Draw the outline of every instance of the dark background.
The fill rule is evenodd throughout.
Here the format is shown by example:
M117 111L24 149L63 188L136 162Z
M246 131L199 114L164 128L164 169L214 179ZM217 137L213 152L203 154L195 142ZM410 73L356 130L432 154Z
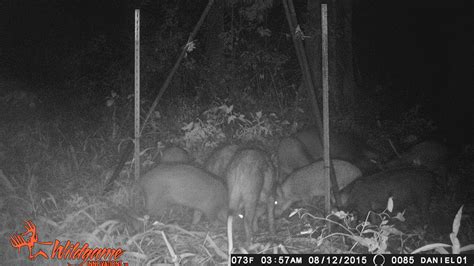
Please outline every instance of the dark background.
M375 91L379 84L390 88L387 98L392 104L390 110L383 113L385 118L395 118L409 106L421 104L424 110L439 125L440 131L453 144L472 143L474 124L472 97L473 83L473 1L354 1L353 18L354 54L360 62L359 69L367 78L366 85L359 90ZM98 81L109 68L109 62L114 60L126 65L125 69L132 71L133 49L133 8L142 7L143 42L147 42L145 37L164 24L164 18L159 2L134 3L129 1L94 1L90 0L46 1L22 1L4 1L1 5L1 72L5 76L13 77L29 82L33 91L48 90L47 96L54 98L58 91L63 91L65 87L57 85L67 80L73 82L83 76ZM178 1L177 26L183 36L187 36L200 15L207 1ZM268 20L269 28L288 32L280 1L275 1L269 16L279 16ZM71 61L87 57L90 62L75 68ZM103 44L95 50L90 40L96 40L95 44ZM79 50L96 51L90 54L79 54ZM306 1L295 1L300 8L305 6ZM168 72L163 71L158 80L162 80ZM169 57L178 57L176 52ZM160 1L165 5L168 1Z

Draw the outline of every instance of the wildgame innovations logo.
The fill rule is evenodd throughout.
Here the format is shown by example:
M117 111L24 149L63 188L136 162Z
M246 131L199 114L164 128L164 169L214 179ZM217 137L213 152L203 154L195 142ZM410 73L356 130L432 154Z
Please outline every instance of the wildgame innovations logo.
M78 261L77 265L101 265L105 266L112 265L116 266L123 265L127 266L129 263L118 261L125 251L119 248L115 249L111 248L90 248L87 243L82 244L77 242L73 245L69 239L64 243L56 239L53 244L53 241L42 242L38 241L38 231L35 224L30 220L24 222L25 231L19 234L15 233L10 236L10 243L12 247L18 249L19 255L22 248L26 247L29 254L28 258L32 261L36 260L38 257L42 257L47 260ZM40 248L35 252L34 247L38 245L52 246L51 254L47 254L44 250ZM72 265L68 261L68 265Z

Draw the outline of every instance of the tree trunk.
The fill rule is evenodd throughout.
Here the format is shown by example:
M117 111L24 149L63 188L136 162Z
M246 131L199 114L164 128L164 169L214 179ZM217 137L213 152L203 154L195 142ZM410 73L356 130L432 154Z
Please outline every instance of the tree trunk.
M305 34L312 37L305 40L305 48L308 60L309 65L311 70L311 76L313 84L316 90L316 95L318 95L322 85L322 77L321 54L322 49L321 46L321 0L308 0L307 4L308 18L307 24L308 26L308 32Z
M330 101L331 105L330 108L337 113L341 112L340 111L340 106L342 105L341 84L339 76L340 72L338 66L337 53L338 55L337 46L337 20L337 5L335 0L330 0L332 1L328 1L328 57L329 85Z
M223 64L224 54L224 42L219 36L224 30L224 1L215 1L209 13L207 20L206 27L207 27L205 39L206 39L206 51L207 57L209 61L209 65L218 68Z
M352 0L337 1L338 5L337 9L341 12L338 12L339 25L341 28L342 35L338 38L337 42L339 43L338 56L338 63L341 72L338 76L342 78L342 93L344 102L350 106L355 102L355 90L356 86L355 82L353 64L352 34Z
M348 107L351 108L355 102L355 90L356 86L355 82L353 65L352 44L352 4L351 0L332 0L328 2L328 21L329 27L328 32L329 38L328 42L329 48L329 79L331 106L334 111L339 112L343 111L351 113L353 110L347 110Z

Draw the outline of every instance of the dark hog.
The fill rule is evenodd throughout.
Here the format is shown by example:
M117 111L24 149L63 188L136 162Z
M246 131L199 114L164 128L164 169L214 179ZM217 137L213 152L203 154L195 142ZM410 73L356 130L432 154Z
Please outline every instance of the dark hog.
M274 178L275 172L270 158L265 151L257 149L240 149L234 156L226 172L226 177L229 194L229 209L228 226L232 229L232 219L243 207L244 211L244 226L246 237L246 243L250 244L254 232L258 230L258 227L256 214L258 205L266 205L266 210L268 217L268 223L271 233L275 233L274 226L274 218L273 214L274 204Z
M278 217L295 202L302 201L306 204L310 204L313 197L316 196L326 196L326 183L324 171L324 160L320 160L309 165L299 169L292 173L288 177L277 189L277 208L275 213ZM342 189L355 180L362 176L362 172L354 165L346 161L335 159L333 159L332 162L339 188Z
M191 165L175 163L176 164L162 164L153 169L143 176L139 183L145 195L145 207L149 214L154 215L158 215L173 205L178 205L185 206L204 213L210 222L215 222L218 220L225 221L227 216L228 193L226 187L218 178L207 172Z
M357 166L363 173L370 173L378 170L377 163L384 161L385 157L381 152L370 147L360 138L354 134L348 133L342 133L332 132L330 136L330 151L331 157L351 162ZM309 128L295 133L295 137L303 143L315 161L323 158L323 145L318 136L318 131L314 126Z
M384 165L386 168L390 169L406 167L413 166L424 168L436 174L437 179L442 186L446 186L446 180L447 170L446 165L448 158L448 148L444 145L436 141L424 141L413 146L406 152L401 154L401 157L393 160Z
M295 170L310 164L313 160L311 155L301 141L293 137L288 137L281 139L278 148L277 153L279 164L279 170L278 174L277 183L281 183L285 180L287 176Z
M312 162L322 159L323 155L323 144L318 136L318 131L314 126L296 133L292 136L281 141L277 151L280 167L280 180L285 180L283 179L295 170ZM383 154L367 146L362 140L351 134L330 133L330 154L332 158L336 158L354 163L363 173L373 173L379 170L377 163L384 160Z
M225 180L225 172L227 168L233 157L239 148L239 145L229 144L231 145L226 145L222 147L215 150L204 163L204 168L209 172Z
M431 190L433 185L433 174L426 170L414 168L402 168L384 171L373 175L360 178L341 191L341 198L342 208L350 211L354 210L358 212L359 218L365 218L369 211L379 212L384 210L387 206L388 199L393 196L394 210L401 210L412 204L416 205L422 213L422 218L427 220L430 201Z
M186 150L176 146L172 146L167 148L162 151L161 162L162 163L189 163L193 161L193 159Z

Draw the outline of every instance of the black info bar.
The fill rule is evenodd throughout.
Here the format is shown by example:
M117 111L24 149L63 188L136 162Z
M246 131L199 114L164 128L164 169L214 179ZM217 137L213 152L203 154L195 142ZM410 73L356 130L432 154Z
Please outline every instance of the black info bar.
M465 265L474 266L474 254L459 255L419 254L406 255L386 254L366 254L368 255L360 254L309 254L282 254L278 255L272 254L233 254L231 257L231 265L385 265Z

